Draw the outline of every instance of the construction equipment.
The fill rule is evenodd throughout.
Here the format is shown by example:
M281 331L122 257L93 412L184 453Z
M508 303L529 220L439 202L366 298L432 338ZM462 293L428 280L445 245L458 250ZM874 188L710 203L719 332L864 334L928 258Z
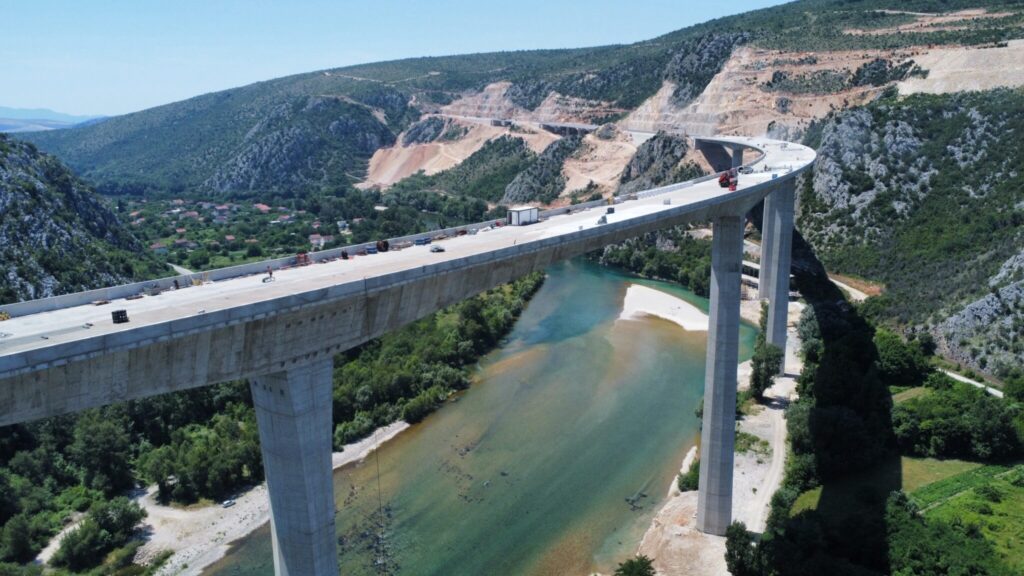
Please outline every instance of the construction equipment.
M736 191L738 184L738 174L736 169L732 169L728 171L722 172L718 180L719 186L722 188L727 188L731 191Z
M309 255L305 252L300 252L296 255L295 266L302 266L309 265L311 262Z

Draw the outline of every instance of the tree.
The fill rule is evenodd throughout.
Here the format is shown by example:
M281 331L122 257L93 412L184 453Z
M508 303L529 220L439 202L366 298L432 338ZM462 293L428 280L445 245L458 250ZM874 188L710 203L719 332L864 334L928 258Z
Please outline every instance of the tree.
M743 522L734 521L726 530L726 562L729 573L733 576L759 576L763 573L762 564L759 557L759 551L755 545L753 535L746 528Z
M133 483L131 460L131 441L126 420L114 410L93 410L83 414L76 423L73 442L69 447L69 454L76 465L81 469L83 482L86 486L111 495L131 487Z
M656 573L653 567L653 560L646 556L641 555L619 564L614 573L614 576L655 576Z
M700 460L695 458L691 463L686 473L680 473L677 478L677 487L682 492L693 491L699 489L699 482Z
M1017 402L1024 403L1024 372L1016 371L1004 380L1004 392L1007 397Z
M754 353L751 362L752 371L751 376L750 389L757 401L763 401L765 391L772 386L775 377L780 371L784 357L784 351L777 346L767 343L766 337L767 323L767 305L762 303L760 323L761 329L756 340Z
M763 401L765 391L773 385L775 378L781 369L784 356L784 352L780 347L764 342L760 335L751 362L752 370L750 388L755 398L759 401Z
M210 254L205 250L197 250L189 255L188 260L190 267L194 269L201 269L210 263Z
M28 562L34 557L36 552L31 542L31 531L28 516L24 514L18 514L9 520L3 529L0 541L0 558L18 562Z
M74 571L82 571L99 564L110 551L125 544L133 534L136 525L146 516L146 512L137 504L124 497L119 497L107 502L103 502L95 504L80 525L66 534L51 561L52 565L66 567Z
M924 354L919 345L905 343L898 335L884 329L878 329L875 334L874 340L878 353L878 363L879 374L886 386L918 386L924 381L931 369Z

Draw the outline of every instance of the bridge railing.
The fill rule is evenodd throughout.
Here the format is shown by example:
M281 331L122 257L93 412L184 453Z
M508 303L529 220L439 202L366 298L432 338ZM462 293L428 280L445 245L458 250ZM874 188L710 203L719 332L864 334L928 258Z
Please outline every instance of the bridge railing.
M276 270L285 269L296 265L296 256L288 256L189 274L182 274L155 280L144 281L4 305L0 309L12 318L78 306L100 301L111 301L138 295L174 289L192 288L194 282L218 281L264 273L269 269ZM407 243L412 244L421 239L456 236L461 232L472 234L482 229L506 224L505 217L486 221L387 239L393 250ZM308 253L311 262L318 263L340 259L343 252L356 255L377 244L373 241ZM682 182L646 190L636 193L636 198L641 199L681 190L719 177L721 172ZM610 204L606 198L567 206L539 211L539 218L544 219L560 215L573 213ZM763 151L758 157L743 166L754 165L763 159ZM614 196L612 201L617 204L623 202L627 196Z

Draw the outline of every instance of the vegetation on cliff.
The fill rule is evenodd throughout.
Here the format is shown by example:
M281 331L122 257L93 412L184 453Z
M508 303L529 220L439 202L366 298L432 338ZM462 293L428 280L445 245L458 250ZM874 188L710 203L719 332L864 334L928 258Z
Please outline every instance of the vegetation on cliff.
M800 199L799 226L830 270L879 281L885 285L884 295L869 300L864 311L871 317L898 327L910 334L932 332L942 352L963 364L999 375L1024 362L1024 271L1024 206L1019 195L1024 186L1024 154L1014 135L1024 131L1024 90L998 90L942 96L920 95L902 99L884 99L866 107L837 112L808 132L808 143L820 151L813 178L805 180Z
M139 242L97 195L55 158L38 152L33 145L17 141L0 133L0 260L4 264L0 276L0 304L69 293L157 276L163 272L163 267L144 252Z

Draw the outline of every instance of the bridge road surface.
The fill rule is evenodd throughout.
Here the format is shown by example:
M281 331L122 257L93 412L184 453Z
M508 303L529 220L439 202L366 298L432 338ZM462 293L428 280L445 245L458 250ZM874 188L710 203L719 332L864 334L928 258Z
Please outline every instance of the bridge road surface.
M115 300L103 306L88 304L13 318L0 324L0 378L25 364L9 362L13 357L71 342L98 338L105 335L136 330L141 327L264 301L321 288L451 260L601 226L597 220L606 212L602 206L584 211L558 216L527 226L504 226L470 235L454 237L438 242L446 252L430 252L431 245L409 247L404 249L274 271L274 282L262 283L263 275L239 277L132 300ZM777 141L736 138L737 142L759 147L766 155L752 164L754 173L741 175L737 192L721 188L716 180L705 181L683 189L637 200L628 200L614 206L616 213L607 215L607 222L611 224L719 198L726 199L756 185L763 184L813 161L815 152L805 147L791 144L782 149ZM112 324L110 310L125 309L131 322L124 324ZM770 171L762 171L766 164Z
M788 277L795 177L815 161L813 149L764 138L698 138L704 147L715 146L732 150L731 163L738 165L746 148L761 152L734 192L720 187L716 178L671 186L616 204L612 215L605 204L521 227L504 226L442 241L445 252L434 253L428 245L274 271L275 281L264 283L260 273L231 277L194 287L96 306L86 303L94 292L7 306L13 318L0 323L0 426L147 396L248 377L257 419L270 501L275 571L278 576L334 576L338 573L331 466L333 355L479 292L555 262L641 233L696 220L713 221L711 296L697 529L722 536L731 520L735 403L744 214L766 197L766 217L774 223L766 243L772 247L763 268L784 280ZM769 342L784 347L788 282L777 281L769 288ZM110 312L126 309L130 322L113 325ZM141 283L109 291L121 295L143 291Z

